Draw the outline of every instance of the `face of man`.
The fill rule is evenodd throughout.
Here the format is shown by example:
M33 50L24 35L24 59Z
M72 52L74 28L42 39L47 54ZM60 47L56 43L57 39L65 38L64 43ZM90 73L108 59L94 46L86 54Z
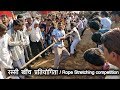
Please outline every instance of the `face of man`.
M23 25L15 25L14 28L15 31L20 30L23 28Z
M40 26L38 25L40 24L36 23L34 24L34 28L36 28Z
M2 23L5 24L9 22L8 18L5 16L3 17L1 17Z
M109 53L107 48L103 45L104 51L104 55L106 60L110 63L116 66L116 65L117 61L116 63L117 59L117 54L114 52Z
M59 23L58 25L58 29L61 30L63 29L63 27L62 23Z
M29 23L32 23L32 18L27 18L27 22Z
M51 21L47 21L46 24L48 26L52 25L51 24Z

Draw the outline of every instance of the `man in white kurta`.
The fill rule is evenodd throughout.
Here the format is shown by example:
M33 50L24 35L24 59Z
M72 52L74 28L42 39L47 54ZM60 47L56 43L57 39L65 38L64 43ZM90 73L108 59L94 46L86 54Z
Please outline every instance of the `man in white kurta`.
M78 43L79 43L81 39L78 31L75 25L75 23L71 23L71 29L72 27L71 32L72 30L71 34L73 37L73 41L70 48L70 52L71 56L74 54L75 54L76 47Z
M14 62L14 67L21 68L23 64L24 66L25 62L25 59L24 54L23 43L21 33L19 30L22 28L22 25L20 21L18 20L14 20L13 24L13 28L9 30L8 31L7 33L11 36L12 40L12 41L15 43L9 46L11 46L10 49L12 55L12 59L14 60L13 64Z
M0 67L1 71L0 75L1 73L0 77L3 77L5 79L7 77L6 74L5 69L11 69L12 68L12 64L13 62L10 57L10 54L8 48L9 40L10 38L8 34L6 34L7 27L5 25L1 24L0 25Z

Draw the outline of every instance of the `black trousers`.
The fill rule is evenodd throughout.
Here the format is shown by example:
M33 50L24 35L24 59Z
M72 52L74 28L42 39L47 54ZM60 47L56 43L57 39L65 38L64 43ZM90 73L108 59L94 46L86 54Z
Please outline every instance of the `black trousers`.
M72 41L70 37L68 37L66 38L68 45L68 50L70 53L70 48Z
M31 47L32 53L34 57L38 54L43 50L41 42L32 42L30 43ZM45 53L44 53L40 55L43 57L45 57Z

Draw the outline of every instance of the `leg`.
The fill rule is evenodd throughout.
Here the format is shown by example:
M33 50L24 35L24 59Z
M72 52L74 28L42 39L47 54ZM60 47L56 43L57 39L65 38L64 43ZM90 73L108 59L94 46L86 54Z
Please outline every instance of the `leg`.
M20 60L16 61L13 61L13 67L16 68L20 69L22 66L21 62L20 61Z
M67 39L68 45L68 51L70 52L71 41L69 36Z
M25 60L27 63L29 59L28 55L27 46L24 46L24 50Z
M86 29L86 28L84 28L81 34L82 37L84 33Z
M70 54L66 48L64 47L63 46L62 53L60 61L60 67L61 69L65 68L65 64L66 60L70 55Z
M27 49L26 47L28 53L29 59L32 59L33 57L30 45L27 45Z
M38 53L37 43L35 42L31 42L31 47L34 58Z
M26 62L25 61L24 51L22 51L21 56L22 56L20 60L20 61L23 66Z
M41 42L38 42L37 46L39 50L39 53L43 50ZM40 55L43 57L45 57L45 53L44 53Z
M0 79L4 79L2 72L0 70Z
M61 61L65 61L70 55L70 54L66 48L64 46L62 49L62 54L60 62Z
M55 54L54 52L55 57L54 62L54 68L57 68L59 66L61 54L62 54L62 48L56 47L54 47L54 50Z
M74 54L74 49L75 51L76 47L80 40L76 39L74 39L71 46L71 50L70 53L73 54Z
M3 67L1 67L1 75L2 73L1 77L4 79L7 78L6 69Z

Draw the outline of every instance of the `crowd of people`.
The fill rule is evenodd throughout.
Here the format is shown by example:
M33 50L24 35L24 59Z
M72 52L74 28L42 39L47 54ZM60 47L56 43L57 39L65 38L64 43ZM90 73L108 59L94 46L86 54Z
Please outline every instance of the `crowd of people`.
M84 33L85 30L89 28L93 34L91 38L96 44L96 48L91 48L84 52L84 56L83 58L88 62L94 66L94 70L110 70L111 68L115 69L119 69L120 65L119 64L120 60L119 43L119 36L120 30L119 26L120 16L120 12L118 11L113 11L109 12L105 11L97 12L96 10L91 16L87 17L83 14L79 13L75 13L67 12L61 13L61 12L53 14L51 13L45 16L39 15L38 14L33 17L34 16L25 17L22 15L17 15L17 17L13 19L9 19L7 15L1 15L0 20L0 73L0 77L1 79L5 79L9 76L5 73L7 69L12 69L17 68L19 69L26 63L54 42L56 43L50 48L39 56L36 60L40 60L40 58L42 58L46 59L48 55L52 54L52 52L55 56L53 69L59 69L60 67L60 63L66 61L67 57L71 57L75 58L75 57L77 53L77 46L80 42ZM21 75L18 76L13 78L16 78L25 79L25 76ZM67 47L64 43L65 39L67 42ZM106 76L106 78L111 78L111 76ZM114 77L116 78L120 78L120 77ZM29 65L26 67L29 68Z

